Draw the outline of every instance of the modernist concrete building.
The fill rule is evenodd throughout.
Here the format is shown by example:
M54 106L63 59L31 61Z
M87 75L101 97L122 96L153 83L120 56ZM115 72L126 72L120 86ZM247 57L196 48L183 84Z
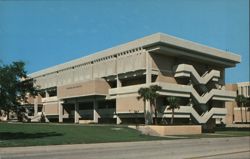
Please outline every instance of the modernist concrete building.
M131 123L137 121L143 123L144 101L137 99L138 95L138 89L142 87L147 87L151 85L158 85L163 88L159 92L160 96L157 100L157 105L159 113L158 118L168 120L171 116L171 112L166 109L167 103L166 96L177 96L181 98L181 108L175 111L176 122L203 124L216 119L220 120L226 116L225 101L233 101L236 95L235 91L226 90L225 86L225 68L233 67L240 62L240 56L235 54L164 34L158 33L133 41L81 58L55 66L30 74L29 77L35 80L37 85L39 85L41 90L40 94L34 101L34 107L35 113L43 111L50 120L58 120L58 122L65 122L70 120L76 123L83 122L83 123L92 122L96 123L113 122L118 124L123 123ZM154 117L152 108L150 108L150 104L146 101L146 111L149 116Z
M225 123L228 125L235 124L250 123L250 107L247 108L249 109L242 108L242 117L241 115L241 111L239 107L235 101L230 101L232 102L226 102L227 116L226 114ZM240 82L242 83L231 84L227 84L226 87L229 90L234 91L238 94L236 95L242 95L247 98L250 98L250 82ZM242 120L243 118L243 122Z

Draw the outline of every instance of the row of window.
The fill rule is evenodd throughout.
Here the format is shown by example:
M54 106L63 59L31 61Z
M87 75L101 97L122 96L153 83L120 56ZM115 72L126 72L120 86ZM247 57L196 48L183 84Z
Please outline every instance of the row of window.
M114 108L116 107L116 103L115 100L110 100L112 101L98 101L98 109L109 109ZM93 110L94 108L94 103L92 102L79 102L79 110ZM70 103L66 104L64 104L64 107L68 107L68 108L73 110L74 108L74 104Z

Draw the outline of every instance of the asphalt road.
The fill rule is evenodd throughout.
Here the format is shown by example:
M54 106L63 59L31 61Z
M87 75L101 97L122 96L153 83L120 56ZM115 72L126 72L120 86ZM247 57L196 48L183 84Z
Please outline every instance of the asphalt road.
M12 158L15 159L45 159L169 159L167 158L173 159L177 158L188 159L196 159L200 158L205 159L250 159L250 137L233 137L231 138L217 138L195 139L182 139L176 140L154 141L133 142L117 143L89 144L70 145L44 146L27 147L9 148L0 148L0 159L8 159Z

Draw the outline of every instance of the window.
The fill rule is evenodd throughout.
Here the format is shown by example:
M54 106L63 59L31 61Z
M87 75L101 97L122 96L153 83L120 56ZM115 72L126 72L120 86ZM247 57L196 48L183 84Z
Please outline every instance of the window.
M93 110L93 102L80 102L79 105L79 110Z
M116 106L116 101L114 100L109 100L107 101L99 101L98 104L98 109L106 109L115 108Z

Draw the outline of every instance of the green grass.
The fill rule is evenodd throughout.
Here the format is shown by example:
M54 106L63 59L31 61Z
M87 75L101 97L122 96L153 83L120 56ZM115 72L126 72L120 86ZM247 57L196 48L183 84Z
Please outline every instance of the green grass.
M200 135L181 135L174 137L156 137L145 135L143 135L139 132L133 129L127 128L126 126L106 125L86 125L64 124L56 124L24 123L0 123L0 147L26 146L47 145L73 144L92 143L118 142L140 141L159 140L182 139L183 136L185 139L202 138L208 138L231 137L246 136L250 136L250 132L249 129L245 130L227 129L218 130L214 133L204 133Z
M86 125L77 125L69 124L71 125L61 124L42 124L36 123L38 124L6 123L0 123L0 147L23 146L47 145L68 144L94 143L114 142L137 141L157 140L164 139L168 139L166 138L154 137L140 134L138 131L122 126L118 126Z

